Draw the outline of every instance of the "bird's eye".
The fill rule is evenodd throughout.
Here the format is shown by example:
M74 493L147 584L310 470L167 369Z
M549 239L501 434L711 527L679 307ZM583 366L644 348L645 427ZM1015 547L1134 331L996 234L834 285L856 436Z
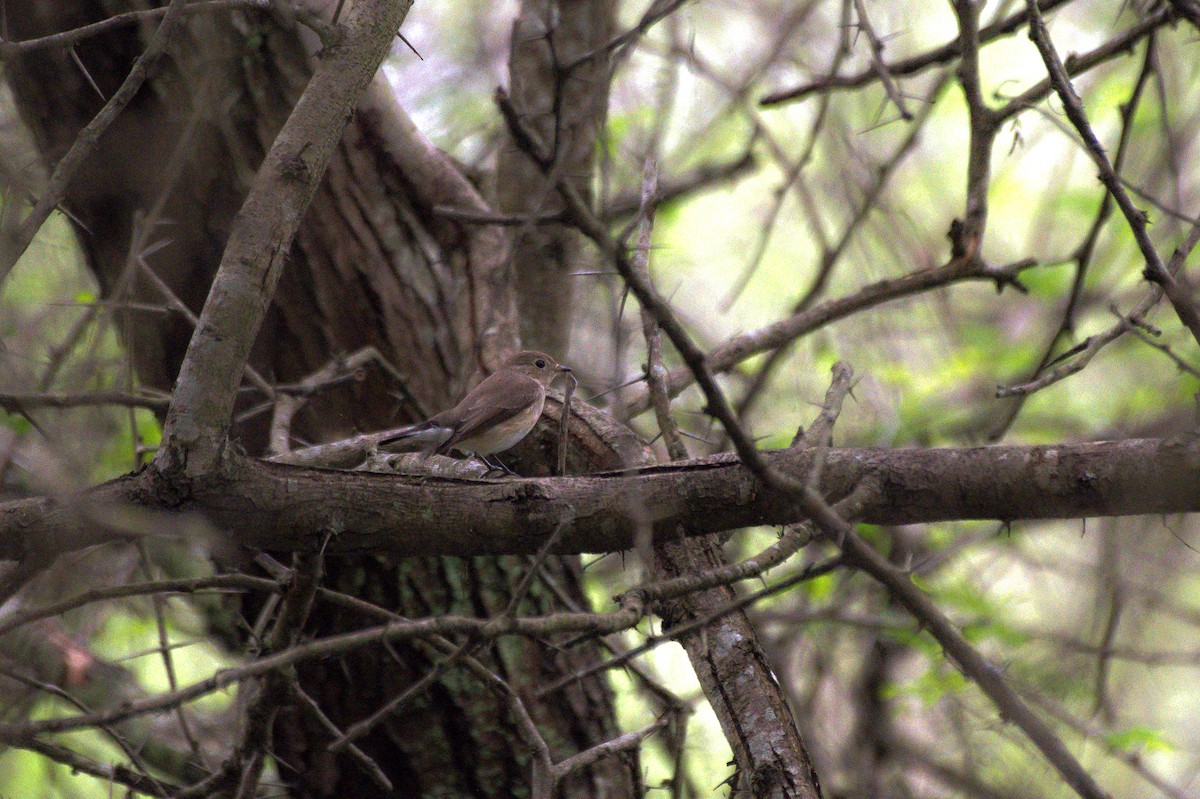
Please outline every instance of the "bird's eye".
M545 368L546 364L545 360L541 359L537 359L535 362L535 366L540 369Z

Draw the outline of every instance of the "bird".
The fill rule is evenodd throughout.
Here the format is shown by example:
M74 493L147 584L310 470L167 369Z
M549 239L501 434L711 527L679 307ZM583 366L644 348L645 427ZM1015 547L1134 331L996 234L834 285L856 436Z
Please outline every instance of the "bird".
M447 453L453 449L479 458L491 469L512 473L500 463L488 460L488 456L509 449L525 437L534 427L543 410L547 388L556 377L572 372L569 367L559 364L550 356L537 350L523 350L510 355L500 368L477 385L456 405L418 424L412 425L381 441L379 446L399 444L418 445L424 456Z

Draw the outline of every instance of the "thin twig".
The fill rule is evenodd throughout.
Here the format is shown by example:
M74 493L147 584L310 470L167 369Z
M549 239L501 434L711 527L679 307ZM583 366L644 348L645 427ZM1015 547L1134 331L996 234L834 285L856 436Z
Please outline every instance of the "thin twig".
M133 393L111 390L101 390L76 394L34 393L0 393L0 406L11 412L18 412L20 408L70 408L100 406L118 406L163 411L169 406L170 396L147 390L143 393Z
M913 117L912 113L908 110L894 77L889 70L883 60L884 43L876 34L870 22L864 0L853 0L858 19L859 28L866 34L869 45L871 66L876 73L888 96L899 112L902 119L909 122Z
M346 746L346 751L376 785L389 792L394 790L393 785L381 767L368 755L356 745L350 744ZM336 738L342 737L343 733L325 713L318 703L294 681L291 685L292 695L299 703L323 727Z
M38 200L9 240L0 247L0 282L4 281L13 267L24 253L50 214L64 198L69 183L95 148L104 132L132 99L154 70L168 43L182 21L187 0L171 0L157 29L119 88L90 122L80 132L66 153L59 161Z
M928 595L917 587L905 573L889 562L848 528L843 531L842 546L847 565L860 569L885 587L890 595L903 606L934 636L961 672L975 682L996 706L1004 719L1015 724L1042 753L1068 784L1084 799L1108 799L1108 795L1044 721L1034 713L1005 680L1002 671L983 657L947 618Z
M759 101L761 106L770 106L801 99L811 94L861 87L879 80L881 76L873 65L853 75L829 75L799 86L770 93ZM956 38L946 44L924 53L889 64L883 64L886 73L895 76L908 76L915 75L934 65L948 63L961 56L961 39ZM982 29L979 34L980 42L987 42L1011 34L1025 25L1028 19L1028 12L1021 11ZM1049 0L1042 3L1042 8L1047 11L1065 4L1072 0Z
M663 644L681 639L687 635L703 629L723 617L742 610L765 598L788 590L796 585L833 572L844 565L842 557L835 557L809 566L771 586L744 595L707 614L671 628L669 632L658 635L649 635L642 643L604 661L592 664L539 689L538 696L545 696L593 675L623 665L629 661ZM637 593L629 593L624 598L634 597Z
M1035 0L1026 0L1030 16L1030 36L1041 54L1056 92L1063 103L1065 113L1082 139L1087 153L1099 169L1100 178L1126 219L1145 261L1144 278L1161 286L1180 320L1191 332L1196 341L1200 344L1200 315L1193 301L1191 288L1180 270L1174 273L1163 263L1149 235L1146 214L1134 205L1096 136L1088 120L1079 97L1075 92L1050 39L1039 9Z
M678 425L670 406L670 398L666 389L666 379L667 371L664 365L658 322L653 313L643 307L641 311L642 329L647 349L646 380L658 425L671 460L685 460L690 456L680 437ZM649 156L644 163L642 186L642 206L640 210L636 248L630 261L630 266L646 283L650 285L649 260L656 202L658 172L655 160Z

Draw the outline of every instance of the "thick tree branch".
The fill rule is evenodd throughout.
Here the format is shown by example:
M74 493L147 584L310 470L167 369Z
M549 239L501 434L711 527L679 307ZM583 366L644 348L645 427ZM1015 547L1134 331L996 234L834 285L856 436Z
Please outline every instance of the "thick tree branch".
M732 750L739 778L733 781L734 790L749 785L756 795L818 799L821 795L817 774L785 696L751 624L742 610L721 615L695 633L679 637ZM696 589L669 599L664 591L657 609L666 630L685 628L689 622L708 618L737 600L729 580L710 582L701 588L702 573L710 575L729 569L717 538L694 538L659 542L652 552L653 573L662 582L690 582ZM688 458L671 406L666 386L659 318L645 304L641 306L642 327L647 349L647 378L658 424L671 459L677 462ZM636 247L628 266L646 286L652 285L649 267L658 168L653 157L647 157L643 174L643 202Z
M156 463L158 469L193 476L212 469L223 449L239 381L248 355L270 303L297 228L319 184L329 160L356 105L376 71L411 3L364 0L354 4L346 18L343 43L326 47L309 84L266 157L233 228L217 274L181 368Z
M753 525L791 523L804 518L799 502L782 492L767 491L733 455L724 455L631 471L556 478L482 481L331 471L246 460L192 482L190 495L181 498L150 469L76 495L22 500L0 505L0 558L35 561L115 538L144 534L157 518L176 525L178 511L198 512L226 529L237 544L281 550L315 549L326 531L336 531L328 551L389 551L405 555L465 555L535 553L559 524L570 519L559 552L605 552L631 548L643 523L650 524L657 541L678 535L680 526L698 536ZM915 449L823 449L820 492L831 501L847 496L864 478L882 481L879 499L862 505L860 520L880 524L905 524L962 519L1016 520L1200 512L1200 440L1143 439L1058 446ZM761 453L770 467L795 480L806 480L818 455L811 451L786 450ZM131 505L173 514L135 513Z

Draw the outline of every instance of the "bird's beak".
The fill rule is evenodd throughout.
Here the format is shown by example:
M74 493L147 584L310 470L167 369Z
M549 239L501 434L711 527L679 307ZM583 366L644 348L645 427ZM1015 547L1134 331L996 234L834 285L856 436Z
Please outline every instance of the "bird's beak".
M560 371L566 373L570 373L573 371L570 367L563 365L558 365L557 368Z

